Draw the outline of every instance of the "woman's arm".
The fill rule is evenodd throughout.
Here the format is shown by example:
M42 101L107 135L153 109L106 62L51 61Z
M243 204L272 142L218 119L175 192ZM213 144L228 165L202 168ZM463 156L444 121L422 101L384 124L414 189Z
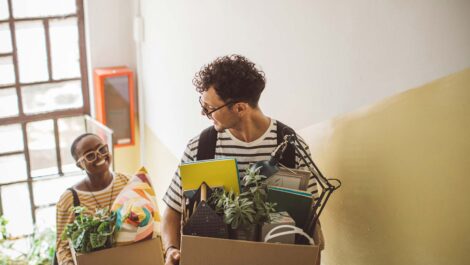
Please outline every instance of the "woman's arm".
M73 264L73 260L69 245L67 240L62 240L62 234L66 224L74 222L74 216L70 209L73 204L73 197L70 191L66 191L61 197L58 202L56 206L56 226L57 230L56 245L56 250L57 260L59 265L66 265Z

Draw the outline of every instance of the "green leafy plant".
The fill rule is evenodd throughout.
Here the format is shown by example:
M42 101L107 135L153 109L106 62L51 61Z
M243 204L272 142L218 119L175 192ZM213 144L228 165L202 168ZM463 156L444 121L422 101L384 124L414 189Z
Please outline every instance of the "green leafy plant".
M255 217L256 213L253 206L253 202L248 199L241 196L237 196L232 192L224 192L222 191L220 199L216 203L216 212L223 213L225 223L230 225L231 229L236 229L240 227L246 227L255 222Z
M8 235L7 233L6 226L8 222L4 216L0 216L0 242L1 242L6 239L7 239Z
M42 265L51 264L55 250L55 231L49 228L49 229L40 230L36 228L31 236L28 237L29 243L29 247L26 253L15 249L15 245L13 240L9 240L9 235L6 228L7 220L2 216L0 216L0 265L8 265L12 264L19 265Z
M267 202L267 187L263 182L266 178L265 176L259 175L260 167L253 169L249 167L243 180L244 182L244 186L246 191L240 195L249 198L253 203L254 208L255 212L255 223L260 224L264 222L270 221L270 213L276 212L275 207L276 203Z
M227 192L223 190L215 190L210 198L208 203L213 207L218 214L223 214L225 223L229 225L232 229L236 229L240 228L245 229L252 225L258 225L270 220L270 213L275 212L275 204L267 202L267 197L266 186L262 182L266 177L258 174L260 169L261 168L253 169L248 168L243 180L244 188L242 193L237 197L233 192L234 191Z
M54 258L55 250L56 233L52 228L48 228L41 231L36 229L32 236L30 238L30 247L28 252L26 258L29 264L45 265L52 264L53 258Z
M8 222L4 216L0 216L0 265L4 265L12 263L13 259L4 252L11 250L12 246L11 242L7 240L9 236L6 229L6 224L7 226Z
M76 216L74 222L70 224L67 224L62 235L63 240L70 239L75 250L81 253L87 253L96 250L112 247L113 241L114 231L116 220L116 216L114 212L109 212L107 208L101 209L97 209L95 214L92 216L85 214L86 208L79 206L71 209Z

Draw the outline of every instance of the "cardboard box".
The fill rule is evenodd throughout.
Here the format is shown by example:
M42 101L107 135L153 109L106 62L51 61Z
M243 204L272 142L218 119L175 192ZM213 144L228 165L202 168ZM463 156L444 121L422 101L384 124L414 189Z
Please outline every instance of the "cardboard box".
M76 265L95 265L102 264L125 265L133 264L144 265L162 265L164 264L161 240L160 237L124 246L120 246L84 254L79 253L75 253L72 247L72 254Z
M250 265L254 264L259 265L316 265L320 249L320 245L302 245L256 242L237 240L220 239L214 238L183 235L181 242L181 265L240 265L245 264Z

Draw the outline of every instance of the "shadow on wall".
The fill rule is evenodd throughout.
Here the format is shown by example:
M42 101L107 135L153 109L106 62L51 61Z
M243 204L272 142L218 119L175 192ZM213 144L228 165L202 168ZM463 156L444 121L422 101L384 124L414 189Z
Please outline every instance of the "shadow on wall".
M301 130L300 133L310 145L313 157L325 176L337 177L343 181L343 186L332 197L322 218L326 242L323 264L358 264L470 264L469 246L470 242L470 197L467 193L470 182L470 69L463 71L397 95L368 108Z

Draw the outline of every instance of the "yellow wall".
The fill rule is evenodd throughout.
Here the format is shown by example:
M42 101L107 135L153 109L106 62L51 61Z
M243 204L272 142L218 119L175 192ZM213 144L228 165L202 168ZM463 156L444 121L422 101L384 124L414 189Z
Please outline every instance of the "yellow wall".
M170 183L179 161L159 139L153 131L149 127L145 126L145 165L140 165L140 148L139 127L136 121L136 138L135 145L127 147L123 147L115 148L114 155L115 171L118 172L133 175L141 166L145 166L148 172L155 190L160 208L160 209L164 209L164 205L162 199L165 192Z
M115 171L118 172L132 175L142 166L146 168L150 177L157 196L159 206L162 211L165 207L162 199L177 167L179 161L159 139L149 127L145 126L145 153L144 153L146 162L145 165L140 164L140 143L138 122L136 125L136 141L134 146L115 148L114 155Z
M139 129L138 120L136 117L135 132L135 143L133 146L119 147L115 147L114 152L114 157L115 171L118 172L130 175L134 174L138 170L140 166L140 146Z
M152 181L157 197L160 209L163 210L164 206L162 199L171 181L179 162L179 158L175 157L165 145L160 140L152 130L150 127L145 126L145 149L146 167L151 177Z
M332 196L321 219L326 240L326 249L323 256L323 264L344 264L353 265L376 264L470 264L470 195L466 192L470 187L470 69L463 71L387 99L373 106L299 131L310 145L314 159L325 175L340 178L344 186Z

